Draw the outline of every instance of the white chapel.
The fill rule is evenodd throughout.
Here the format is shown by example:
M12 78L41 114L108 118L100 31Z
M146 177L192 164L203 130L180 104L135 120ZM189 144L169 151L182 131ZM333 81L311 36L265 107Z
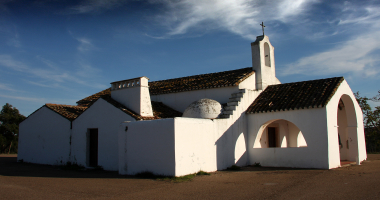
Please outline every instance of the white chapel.
M352 161L358 164L367 158L365 145L362 112L346 80L342 77L338 77L282 84L276 77L274 54L274 48L266 35L261 35L251 44L252 58L252 67L151 82L147 76L112 82L109 88L78 101L76 106L56 104L45 104L29 116L20 125L18 159L25 162L54 165L62 165L69 162L88 167L100 166L104 169L131 175L148 171L158 175L181 176L197 172L201 170L209 172L225 169L233 165L244 166L258 163L262 166L329 169L340 167L342 161Z

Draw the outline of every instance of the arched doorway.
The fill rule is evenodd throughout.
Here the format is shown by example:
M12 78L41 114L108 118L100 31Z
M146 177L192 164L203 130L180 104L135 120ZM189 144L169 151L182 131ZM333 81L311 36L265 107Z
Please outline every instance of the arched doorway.
M355 108L353 101L350 96L343 94L340 99L337 108L337 118L339 145L339 149L341 164L345 163L350 161L353 162L357 161L358 157L358 136L357 127L358 129L357 118Z
M296 125L289 121L281 119L271 120L261 126L258 136L254 144L254 148L278 148L299 147L307 147L307 143L301 131Z

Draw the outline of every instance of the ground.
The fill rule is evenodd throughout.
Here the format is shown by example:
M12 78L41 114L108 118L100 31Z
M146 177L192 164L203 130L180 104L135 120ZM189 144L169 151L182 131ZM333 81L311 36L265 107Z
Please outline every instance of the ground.
M0 155L0 193L1 199L98 199L179 199L299 199L380 199L380 154L369 154L368 159L359 166L356 165L329 170L250 167L243 168L243 171L219 171L207 176L197 176L193 180L179 183L149 179L140 179L129 176L121 176L116 173L98 170L86 171L64 170L57 167L16 162L16 155Z

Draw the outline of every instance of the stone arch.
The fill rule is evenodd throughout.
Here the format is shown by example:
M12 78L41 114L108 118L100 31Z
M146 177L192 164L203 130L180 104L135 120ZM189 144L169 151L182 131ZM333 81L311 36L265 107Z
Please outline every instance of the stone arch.
M270 120L263 124L260 128L254 144L253 148L279 148L300 147L307 147L307 143L305 139L301 130L293 123L287 120L281 119L273 119L275 120Z
M265 66L271 67L271 61L270 48L268 43L266 41L264 44L264 50L265 62Z
M358 125L356 112L353 100L349 95L343 94L340 98L337 107L337 124L339 143L339 151L340 160L356 161L358 156L359 151L358 140L358 130L357 132Z

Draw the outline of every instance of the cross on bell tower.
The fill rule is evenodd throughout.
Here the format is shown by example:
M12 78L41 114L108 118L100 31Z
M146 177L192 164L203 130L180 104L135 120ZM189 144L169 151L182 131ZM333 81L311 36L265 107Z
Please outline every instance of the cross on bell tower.
M265 26L263 22L259 25L262 26L263 35L264 37L264 28Z

